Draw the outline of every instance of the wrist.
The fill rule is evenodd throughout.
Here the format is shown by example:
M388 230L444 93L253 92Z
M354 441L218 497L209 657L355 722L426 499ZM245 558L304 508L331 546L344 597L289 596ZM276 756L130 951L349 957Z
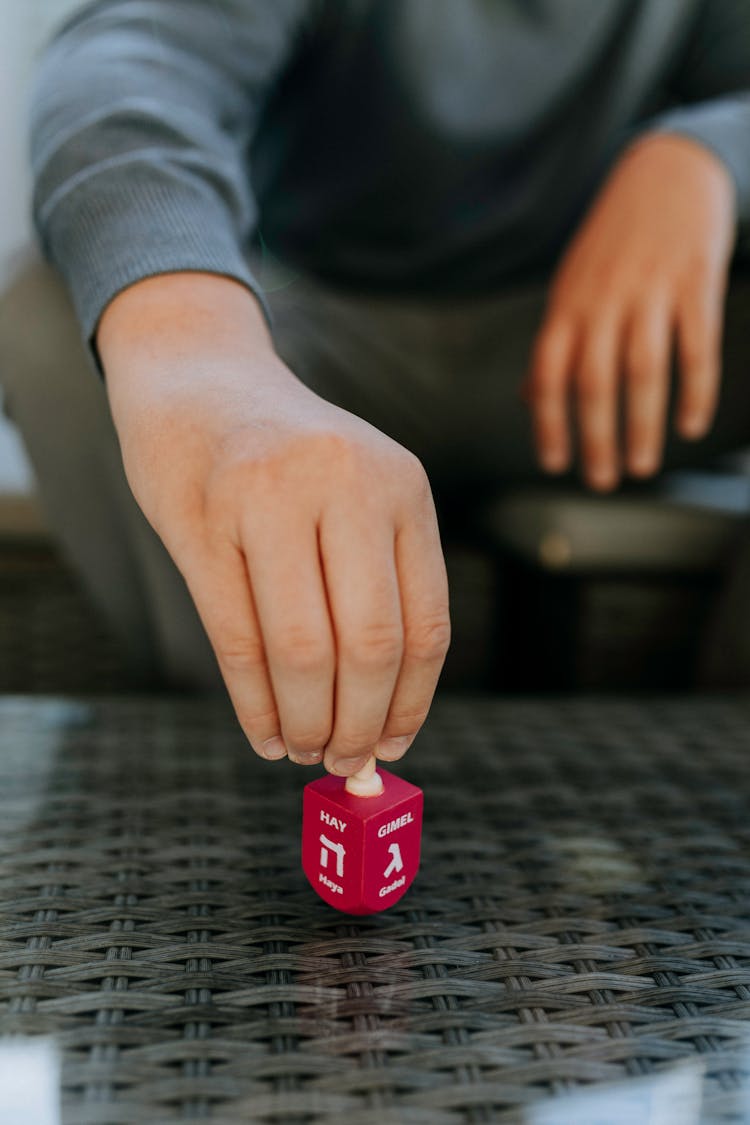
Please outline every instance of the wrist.
M147 414L164 416L181 408L227 411L238 393L245 398L250 387L259 387L283 367L274 350L266 319L257 297L241 283L219 275L186 272L161 275L142 280L118 294L102 315L96 337L113 418L119 432L121 424L131 419L136 423Z
M726 192L734 194L734 183L731 172L724 160L707 144L700 139L676 130L654 129L638 136L625 151L624 158L636 159L642 157L655 158L660 157L671 164L678 160L685 168L689 165L712 177Z
M273 352L269 329L259 300L247 287L231 278L203 272L178 272L146 278L120 292L104 310L97 329L95 342L108 378L124 366L133 367L146 357L150 367L156 359L190 355L196 358L204 352L215 361L224 353L230 353L235 357Z

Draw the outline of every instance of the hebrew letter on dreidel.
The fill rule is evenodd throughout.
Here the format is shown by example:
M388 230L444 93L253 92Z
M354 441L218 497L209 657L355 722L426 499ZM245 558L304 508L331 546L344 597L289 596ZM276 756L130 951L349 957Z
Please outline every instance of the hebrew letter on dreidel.
M401 855L400 847L396 842L389 846L389 853L392 857L390 863L383 873L385 878L390 877L394 872L398 873L403 869L404 865Z
M336 875L342 878L344 871L344 863L345 849L343 844L333 842L324 835L321 834L319 839L321 844L320 861L320 865L326 869L328 865L328 852L331 851L335 853L336 857Z

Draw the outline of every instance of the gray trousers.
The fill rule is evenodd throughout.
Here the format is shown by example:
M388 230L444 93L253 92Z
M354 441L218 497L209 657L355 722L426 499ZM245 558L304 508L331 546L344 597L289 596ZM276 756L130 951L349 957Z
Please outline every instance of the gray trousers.
M458 494L469 505L514 482L540 480L533 455L528 414L517 393L544 310L546 287L539 285L488 296L441 301L349 295L268 264L259 268L272 312L276 349L298 376L323 397L363 417L417 454L425 465L436 495ZM220 686L215 659L181 576L137 506L127 486L103 385L84 350L67 294L53 270L36 260L24 267L0 304L0 377L6 412L21 430L51 528L125 647L133 667L143 679L206 689ZM731 286L727 306L723 387L717 422L708 438L696 445L669 439L666 467L697 465L750 443L750 283L744 276Z

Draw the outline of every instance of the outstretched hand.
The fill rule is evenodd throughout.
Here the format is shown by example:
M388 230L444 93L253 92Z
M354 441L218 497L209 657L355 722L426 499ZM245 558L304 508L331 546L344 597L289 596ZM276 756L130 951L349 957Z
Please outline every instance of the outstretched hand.
M719 391L723 307L729 262L735 235L735 189L725 165L705 147L687 138L667 133L646 135L626 151L613 170L559 265L523 392L531 409L536 449L542 467L553 474L568 470L573 459L572 422L577 433L585 482L599 491L615 487L624 471L639 478L657 472L663 456L673 357L680 377L675 427L681 437L694 440L704 436L711 426ZM620 401L624 406L624 419L618 417Z
M425 470L413 454L361 419L320 399L277 358L255 299L236 282L203 274L156 277L139 283L118 296L103 316L98 341L128 479L137 501L184 576L211 641L237 716L253 748L266 759L287 756L302 764L321 762L340 776L355 773L374 754L387 762L402 757L427 715L449 641L448 588L435 511Z

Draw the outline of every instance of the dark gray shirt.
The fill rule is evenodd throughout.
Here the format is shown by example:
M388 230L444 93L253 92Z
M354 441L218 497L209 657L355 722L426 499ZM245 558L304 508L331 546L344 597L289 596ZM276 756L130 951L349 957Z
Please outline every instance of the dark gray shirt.
M253 239L299 268L350 288L431 294L478 293L549 270L616 155L643 130L676 130L711 148L727 164L736 185L741 224L750 222L750 0L100 0L70 20L41 62L31 118L36 224L48 255L68 280L86 336L91 336L103 308L120 289L148 275L175 270L207 270L234 277L259 291L246 260Z

